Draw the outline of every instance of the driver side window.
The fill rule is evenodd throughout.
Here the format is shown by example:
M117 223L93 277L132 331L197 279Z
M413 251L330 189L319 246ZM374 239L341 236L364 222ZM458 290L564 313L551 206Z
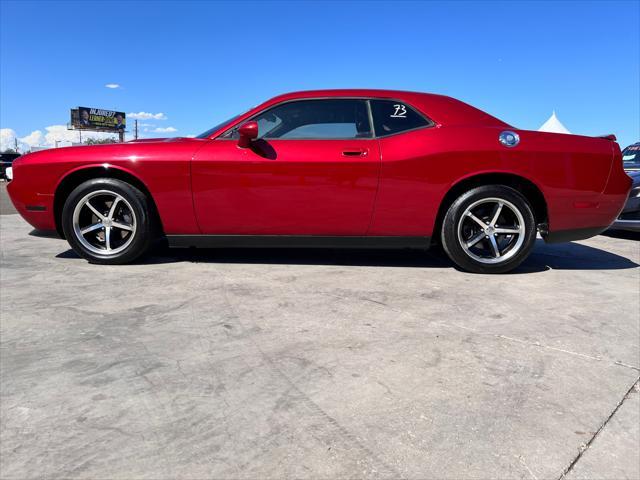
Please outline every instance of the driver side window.
M319 100L304 100L288 102L274 107L252 118L259 124L259 138L268 139L342 139L371 138L372 134L366 102L362 100L352 99L323 99ZM238 138L237 130L231 133L231 138Z

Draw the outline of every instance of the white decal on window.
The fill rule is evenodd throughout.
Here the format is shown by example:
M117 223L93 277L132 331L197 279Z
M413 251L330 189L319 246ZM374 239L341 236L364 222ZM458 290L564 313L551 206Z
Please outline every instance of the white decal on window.
M406 118L406 113L407 113L405 105L401 104L394 104L394 113L389 117L394 118Z

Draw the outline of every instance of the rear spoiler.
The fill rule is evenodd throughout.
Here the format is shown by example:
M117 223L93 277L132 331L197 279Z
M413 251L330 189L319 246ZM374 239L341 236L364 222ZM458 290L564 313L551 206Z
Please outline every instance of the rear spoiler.
M612 141L617 141L617 139L615 135L613 134L609 134L605 135L600 135L596 137L599 138L600 138Z

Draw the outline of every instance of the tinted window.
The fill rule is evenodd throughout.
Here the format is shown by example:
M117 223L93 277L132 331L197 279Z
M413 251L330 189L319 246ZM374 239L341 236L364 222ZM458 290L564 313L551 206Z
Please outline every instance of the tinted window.
M623 150L622 154L623 156L623 165L625 169L640 169L640 143L629 146Z
M306 100L284 103L256 116L252 119L257 122L259 127L259 138L270 139L341 139L368 138L372 137L367 108L365 101L361 100L342 99L330 100ZM233 137L238 136L234 132Z
M431 123L407 104L398 101L388 100L371 100L371 105L376 136L383 136L401 132L421 127L429 126Z

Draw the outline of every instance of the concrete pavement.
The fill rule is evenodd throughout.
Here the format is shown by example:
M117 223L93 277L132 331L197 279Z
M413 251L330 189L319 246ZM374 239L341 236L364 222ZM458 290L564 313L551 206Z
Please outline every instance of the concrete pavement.
M8 195L6 188L8 182L0 180L0 215L5 215L17 213Z
M640 478L637 381L640 374L640 242L603 235L583 242L549 246L540 242L531 258L514 275L486 276L461 273L439 254L403 251L261 250L163 251L136 265L114 267L90 265L71 252L62 240L29 235L31 228L16 215L1 216L0 320L0 477L4 479L45 478L370 478L525 479L568 478Z
M626 479L634 479L639 477L640 461L638 457L640 432L640 387L637 382L622 400L618 409L614 410L610 418L603 425L601 430L594 436L593 441L576 460L575 464L566 478L573 480L589 480L599 478Z

